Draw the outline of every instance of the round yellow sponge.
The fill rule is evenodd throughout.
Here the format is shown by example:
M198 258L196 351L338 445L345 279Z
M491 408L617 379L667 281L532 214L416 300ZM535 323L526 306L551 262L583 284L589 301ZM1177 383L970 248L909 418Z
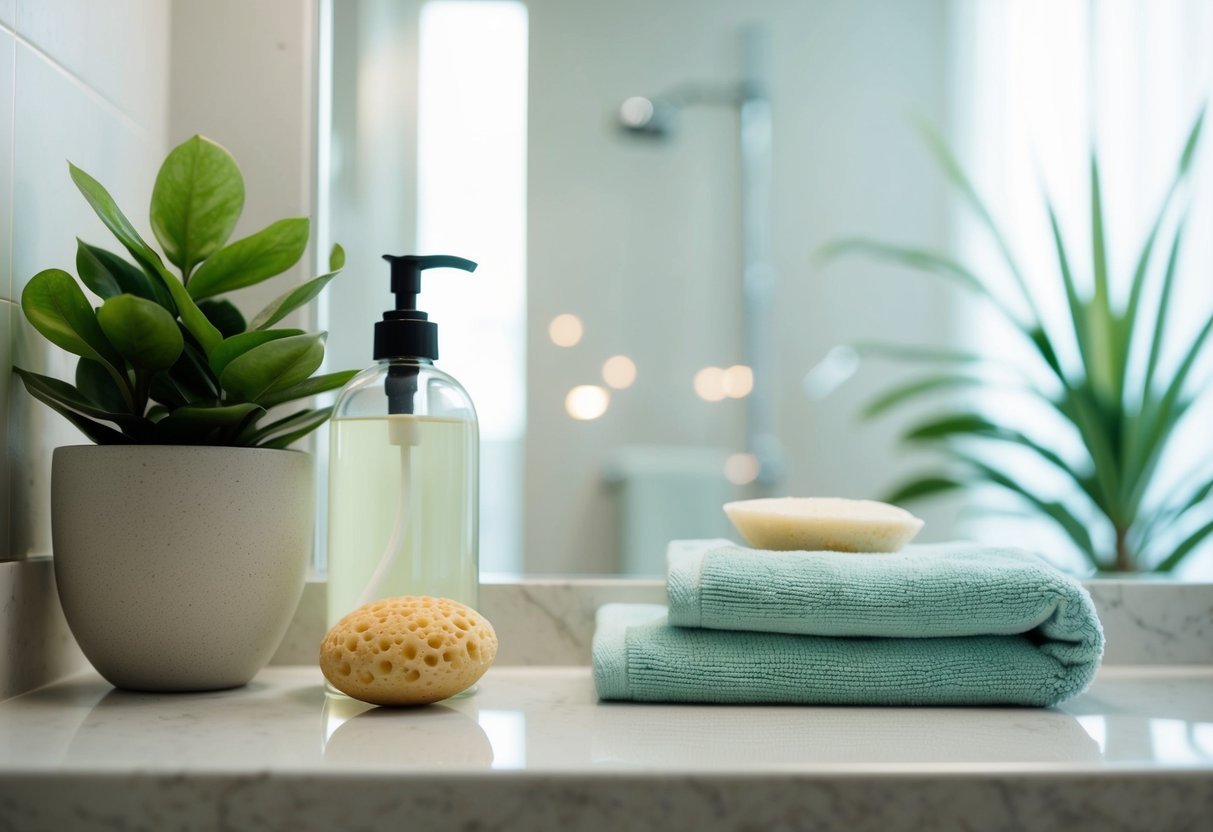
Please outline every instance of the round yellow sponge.
M345 616L332 627L321 644L320 668L333 687L354 698L377 705L421 705L445 699L470 687L486 672L496 656L498 640L491 624L472 608L450 599L427 596L405 596L368 603Z

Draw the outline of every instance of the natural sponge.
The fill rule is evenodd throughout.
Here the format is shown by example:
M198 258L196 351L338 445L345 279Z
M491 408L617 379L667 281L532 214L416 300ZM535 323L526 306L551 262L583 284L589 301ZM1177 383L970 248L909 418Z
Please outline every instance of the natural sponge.
M327 680L346 695L377 705L421 705L445 699L473 685L493 663L499 642L491 624L472 608L450 599L427 596L406 596L380 600L360 607L337 622L321 642L320 667Z

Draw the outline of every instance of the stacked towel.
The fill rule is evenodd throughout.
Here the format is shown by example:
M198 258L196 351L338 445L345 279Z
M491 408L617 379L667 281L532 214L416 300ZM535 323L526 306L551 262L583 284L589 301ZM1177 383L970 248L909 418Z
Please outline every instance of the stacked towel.
M600 609L593 650L595 682L601 699L677 702L924 705L1055 705L1088 687L1102 655L1103 635L1090 598L1081 585L1025 551L968 544L922 545L887 554L754 551L721 540L672 543L668 555L667 606L611 604Z

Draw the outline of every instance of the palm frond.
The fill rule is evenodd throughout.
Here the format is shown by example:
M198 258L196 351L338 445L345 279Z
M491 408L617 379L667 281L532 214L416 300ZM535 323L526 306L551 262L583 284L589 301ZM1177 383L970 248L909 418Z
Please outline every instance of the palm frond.
M922 121L917 125L941 170L998 249L1012 281L994 282L954 259L931 251L864 238L847 238L824 248L827 257L853 253L931 274L972 291L1024 336L1061 386L1056 390L1008 360L956 349L881 344L861 346L861 354L934 367L926 374L900 382L869 402L861 416L871 418L926 401L944 402L942 414L905 430L901 441L934 447L957 467L917 475L893 489L890 500L918 500L987 482L1015 494L1037 513L1051 519L1096 568L1131 567L1158 539L1155 534L1196 516L1213 494L1213 481L1208 471L1167 500L1145 503L1161 457L1204 389L1191 383L1192 372L1213 337L1213 316L1184 344L1175 368L1163 379L1163 362L1188 212L1175 206L1192 169L1207 113L1203 106L1187 134L1173 177L1135 259L1122 308L1113 296L1102 176L1094 149L1089 160L1091 273L1080 282L1056 207L1044 191L1043 199L1069 322L1045 324L1038 302L993 215L937 131ZM951 395L963 390L983 393L995 387L1024 393L1048 405L1075 429L1076 439L1061 434L1041 443L1018 429L1011 414L1000 412L986 416ZM1065 500L1044 499L980 451L1000 445L1017 448L1062 473L1075 488ZM1213 537L1213 520L1185 535L1154 568L1167 572ZM1115 538L1115 550L1101 557L1090 530L1106 521ZM1144 300L1157 279L1158 307L1152 317L1143 313ZM1063 362L1059 344L1072 338L1078 364ZM1165 263L1156 264L1158 250L1171 234ZM1079 492L1090 502L1073 503ZM1130 368L1143 368L1139 379Z

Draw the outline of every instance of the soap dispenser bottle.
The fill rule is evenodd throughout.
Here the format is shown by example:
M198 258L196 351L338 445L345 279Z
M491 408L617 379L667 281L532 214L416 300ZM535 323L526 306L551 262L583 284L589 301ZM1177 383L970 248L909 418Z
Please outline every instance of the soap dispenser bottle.
M455 256L383 256L391 265L391 289L395 296L395 309L387 311L374 329L374 365L356 376L342 389L334 406L330 430L328 545L328 626L364 603L391 596L426 595L450 598L475 608L478 602L478 424L473 402L458 381L433 365L438 356L437 327L417 305L423 270L448 267L473 272L477 264Z

